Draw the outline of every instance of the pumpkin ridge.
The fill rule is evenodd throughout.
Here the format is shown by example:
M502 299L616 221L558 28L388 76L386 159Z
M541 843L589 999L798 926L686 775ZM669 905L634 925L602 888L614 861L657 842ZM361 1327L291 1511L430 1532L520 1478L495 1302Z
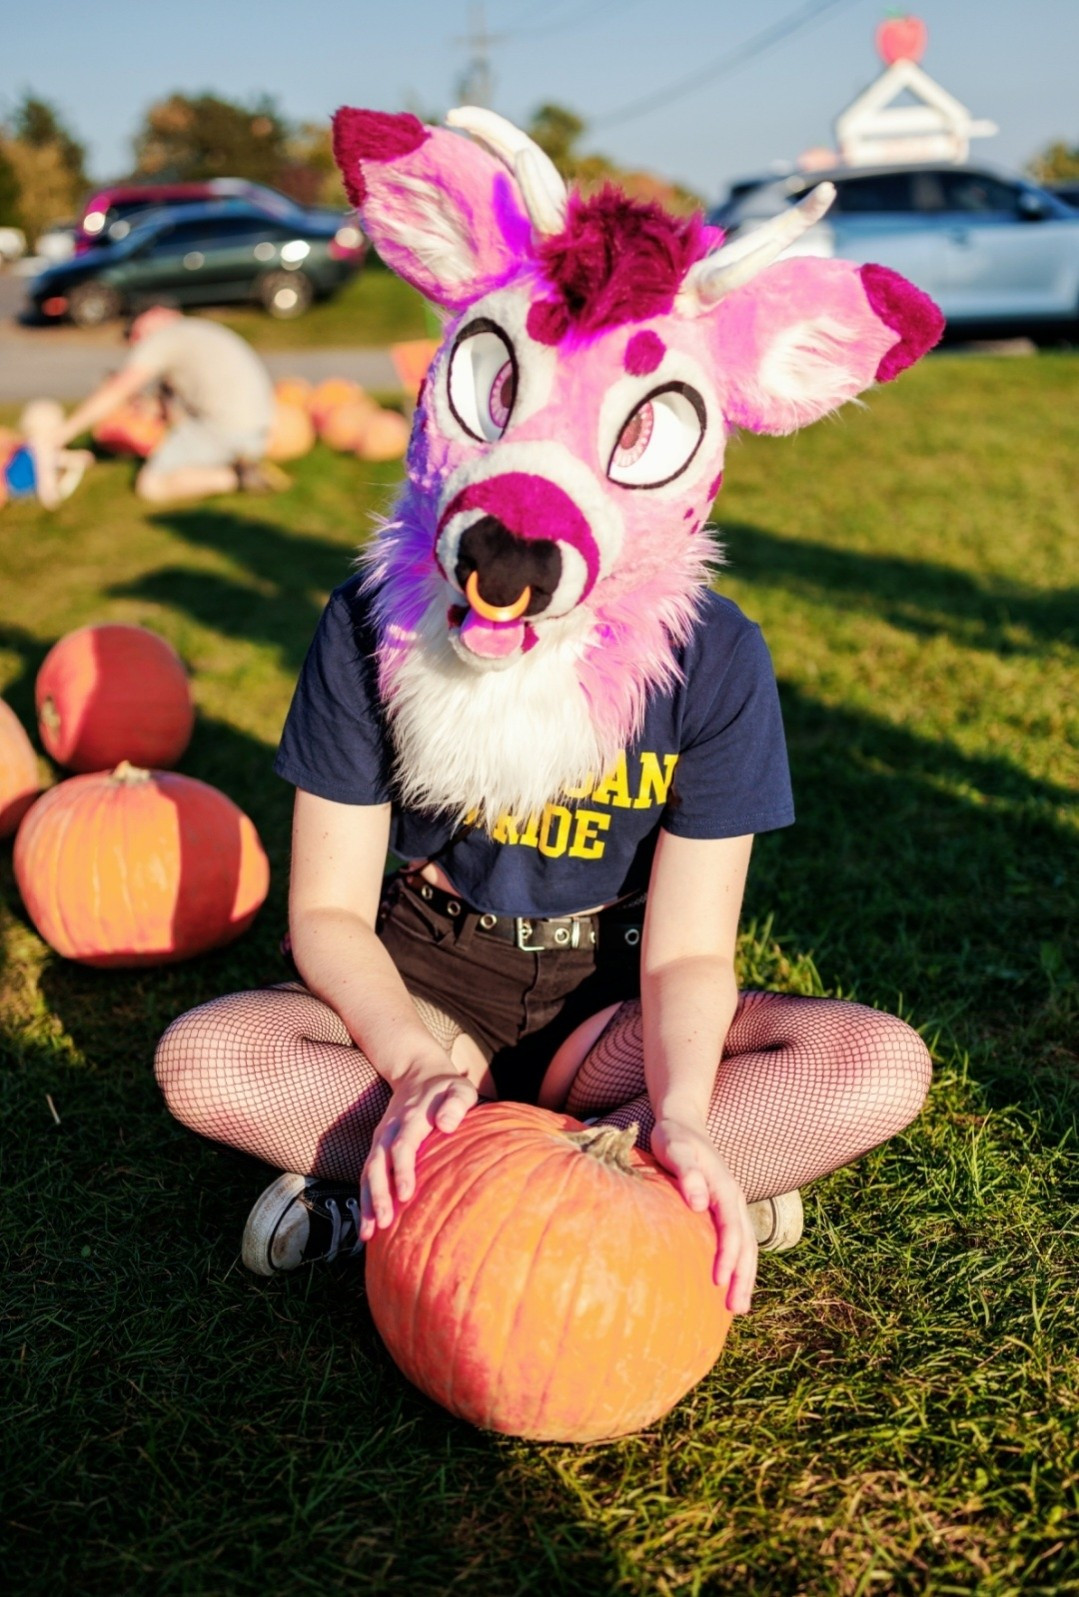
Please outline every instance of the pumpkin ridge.
M113 804L112 799L112 788L107 784L104 793L110 809L118 821L121 835L120 860L120 869L114 873L115 879L119 885L131 934L127 940L134 952L145 952L139 932L139 919L132 895L132 887L128 872L124 867L125 861L138 859L138 850L132 847L133 841L130 831L132 817L127 803ZM150 782L156 786L152 773ZM126 760L118 770L127 765Z
M488 1401L487 1410L488 1418L500 1394L504 1379L506 1355L518 1329L524 1300L523 1296L519 1294L509 1330L501 1349L497 1366L499 1373L495 1388ZM538 1256L558 1212L558 1206L573 1175L572 1161L566 1160L563 1181L534 1249L533 1258ZM536 1178L537 1174L555 1159L565 1159L564 1150L556 1148L527 1174L526 1185ZM506 1228L515 1218L511 1209L505 1215L481 1263L485 1262L497 1240L501 1238ZM477 1269L471 1284L473 1288L480 1273Z
M72 930L68 923L60 890L61 876L60 871L51 874L51 897L53 909L70 951L76 947ZM63 828L56 846L56 855L58 860L62 859L67 837L75 817L74 810L63 791L64 783L52 790L63 797L57 799L61 812Z
M552 1383L560 1369L568 1334L575 1316L581 1279L589 1259L583 1248L579 1255L571 1287L568 1292L562 1327L558 1342L556 1355L550 1362L547 1378L531 1419L530 1428L534 1431L540 1422L545 1409ZM552 1213L536 1251L537 1259L544 1238L557 1213L557 1203L552 1209ZM567 1174L567 1182L571 1177L573 1169L572 1164ZM559 1201L563 1197L560 1190Z
M420 1302L426 1283L426 1279L435 1245L447 1221L458 1209L473 1187L479 1183L494 1169L511 1157L516 1150L509 1149L492 1163L480 1165L474 1180L456 1194L452 1205L439 1217L437 1227L428 1227L426 1241L427 1245L421 1268L417 1273L417 1280L409 1317L409 1328L407 1346L412 1357L415 1341L416 1321ZM452 1137L455 1133L442 1134Z

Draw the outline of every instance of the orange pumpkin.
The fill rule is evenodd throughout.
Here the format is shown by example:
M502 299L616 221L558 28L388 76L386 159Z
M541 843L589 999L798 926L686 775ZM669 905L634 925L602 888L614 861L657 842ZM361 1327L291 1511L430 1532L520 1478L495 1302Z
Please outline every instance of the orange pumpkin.
M93 772L61 782L34 805L20 827L14 854L15 875L25 906L38 932L58 954L96 967L168 964L211 950L237 938L250 924L266 896L270 876L267 860L253 823L225 794L200 781L174 772L141 770L124 763L113 772Z
M367 431L378 411L373 402L365 395L360 398L339 405L326 415L319 429L321 439L331 448L340 452L355 453L360 449Z
M64 636L47 654L36 679L35 694L41 740L48 753L61 765L80 772L109 769L125 759L144 766L171 767L180 759L190 740L194 723L194 708L187 674L180 658L166 640L144 628L125 624L102 624L83 627Z
M356 451L360 458L367 461L386 461L403 457L408 444L410 431L409 424L401 414L392 410L380 409L372 412Z
M93 430L92 436L96 443L112 452L146 458L163 440L167 430L167 425L160 402L151 396L136 395L104 418Z
M15 832L23 816L37 796L41 788L35 751L19 719L4 701L0 699L0 837L7 837Z
M275 398L283 404L291 405L306 411L309 407L314 387L307 379L300 377L279 378L274 385Z
M308 405L310 414L321 437L324 424L331 413L342 405L356 402L366 398L365 391L360 384L346 378L332 377L321 381L311 393Z
M314 425L305 409L296 404L277 398L273 420L265 454L269 460L280 463L295 460L307 454L314 445L316 435Z
M473 1108L453 1134L433 1133L418 1155L416 1194L366 1248L367 1296L376 1325L401 1371L431 1398L477 1426L531 1439L588 1442L632 1433L660 1418L710 1369L723 1348L731 1318L712 1276L716 1236L710 1216L689 1210L672 1180L651 1157L634 1148L634 1131L583 1127L569 1116L502 1101Z

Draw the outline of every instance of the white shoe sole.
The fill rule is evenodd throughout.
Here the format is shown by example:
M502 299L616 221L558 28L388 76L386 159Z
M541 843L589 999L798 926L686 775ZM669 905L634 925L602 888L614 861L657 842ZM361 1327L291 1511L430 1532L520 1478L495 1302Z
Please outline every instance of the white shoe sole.
M286 1171L266 1188L251 1210L245 1225L242 1244L242 1262L249 1271L267 1278L301 1263L303 1246L306 1241L308 1225L307 1211L297 1200L304 1190L306 1177Z
M804 1212L800 1191L795 1190L747 1205L760 1251L785 1251L795 1246L802 1237L804 1226Z

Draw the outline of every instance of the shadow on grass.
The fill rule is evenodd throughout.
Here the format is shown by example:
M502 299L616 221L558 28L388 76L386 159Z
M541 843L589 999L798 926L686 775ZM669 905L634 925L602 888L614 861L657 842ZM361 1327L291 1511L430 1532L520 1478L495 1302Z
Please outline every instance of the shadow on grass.
M900 556L869 555L809 541L786 538L752 525L722 521L720 539L735 551L738 578L774 585L809 601L819 600L835 608L874 616L923 638L943 633L959 646L1002 654L1040 653L1045 646L1067 641L1079 645L1079 591L1073 588L1038 594L977 580L961 570Z

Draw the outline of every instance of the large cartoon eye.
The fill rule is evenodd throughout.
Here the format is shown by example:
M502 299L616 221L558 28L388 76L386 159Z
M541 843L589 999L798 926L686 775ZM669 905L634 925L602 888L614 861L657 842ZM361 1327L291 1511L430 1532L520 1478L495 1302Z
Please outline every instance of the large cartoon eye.
M455 418L470 436L481 442L498 440L508 424L516 397L517 367L515 355L507 339L491 321L481 320L472 324L459 335L450 358L448 383L449 403Z
M621 430L608 466L608 477L620 485L639 488L658 487L672 480L683 472L695 454L703 436L705 424L705 408L700 396L687 385L677 384L657 391L647 396L630 415Z

